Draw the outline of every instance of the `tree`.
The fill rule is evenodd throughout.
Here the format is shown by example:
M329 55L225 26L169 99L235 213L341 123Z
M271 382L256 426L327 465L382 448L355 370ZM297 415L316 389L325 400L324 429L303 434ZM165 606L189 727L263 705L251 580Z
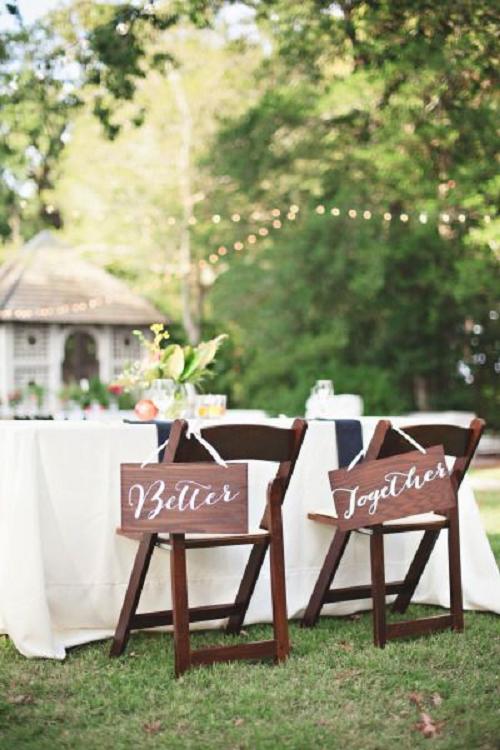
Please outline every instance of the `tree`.
M495 118L492 92L495 75L495 14L489 2L441 3L438 9L425 2L278 2L254 4L264 33L269 34L275 51L262 68L267 84L259 102L221 132L217 146L217 173L228 177L265 216L271 207L301 206L297 218L259 243L246 244L245 258L233 256L230 273L222 275L214 291L214 308L226 317L237 318L246 337L247 363L244 376L247 397L274 408L300 409L315 377L332 377L343 390L360 389L370 411L407 408L484 407L481 391L492 391L498 354L491 343L485 360L476 358L476 382L464 384L463 365L470 351L468 326L497 327L495 313L497 303L490 279L499 278L495 245L484 241L489 228L483 217L493 214L495 193ZM480 274L475 284L468 278L471 267ZM350 218L348 208L357 209L356 218ZM270 356L281 345L280 357Z

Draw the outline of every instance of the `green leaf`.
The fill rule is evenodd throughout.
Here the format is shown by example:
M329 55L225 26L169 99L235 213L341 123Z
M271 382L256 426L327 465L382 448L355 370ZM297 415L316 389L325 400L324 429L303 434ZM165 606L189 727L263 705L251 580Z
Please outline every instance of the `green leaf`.
M184 356L184 352L181 346L176 344L172 344L163 351L168 352L167 356L162 358L160 367L164 378L170 378L178 382L183 372L185 363Z

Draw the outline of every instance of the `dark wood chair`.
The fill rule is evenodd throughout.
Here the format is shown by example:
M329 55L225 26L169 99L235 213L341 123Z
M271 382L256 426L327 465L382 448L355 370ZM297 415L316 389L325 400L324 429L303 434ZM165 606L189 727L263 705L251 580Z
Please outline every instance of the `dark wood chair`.
M131 629L156 627L162 625L174 625L175 671L177 677L192 666L236 659L259 659L271 656L277 663L285 660L290 652L287 617L282 521L281 508L308 425L304 420L296 419L290 429L256 425L224 425L205 428L200 432L225 461L241 461L260 460L278 463L276 475L268 486L266 508L258 532L233 535L187 537L183 534L174 533L165 538L155 533L146 533L136 536L140 541L110 653L111 657L123 654ZM250 544L251 552L235 600L230 603L189 608L186 566L186 549ZM228 618L226 632L236 634L240 632L268 547L270 552L270 568L274 639L192 650L190 649L189 623ZM140 613L136 612L154 547L165 544L170 547L172 609L158 612ZM195 437L187 438L188 423L179 419L173 424L163 462L205 462L214 460Z
M442 515L434 513L411 516L371 527L370 532L371 585L335 589L331 587L352 532L337 529L327 554L302 620L302 626L312 627L316 624L323 604L369 598L373 599L374 644L383 648L387 639L422 634L449 627L457 631L463 631L463 611L460 560L458 504ZM393 612L405 613L440 534L443 529L448 529L448 546L450 593L450 614L402 622L386 624L385 595L397 595L392 607ZM456 458L450 475L456 496L480 440L485 424L482 419L473 419L468 428L445 425L419 425L404 428L404 432L425 448L442 444L446 455ZM384 535L412 532L424 532L415 556L403 581L386 583L384 568ZM392 428L388 420L380 420L363 460L373 460L406 453L416 449ZM307 514L311 520L336 527L335 513L321 512Z

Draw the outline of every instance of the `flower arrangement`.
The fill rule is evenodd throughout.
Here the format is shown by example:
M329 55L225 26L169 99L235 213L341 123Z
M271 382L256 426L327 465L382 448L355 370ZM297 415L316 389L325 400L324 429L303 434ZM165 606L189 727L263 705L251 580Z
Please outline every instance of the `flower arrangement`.
M167 343L171 335L161 322L149 326L154 338L146 338L142 332L134 329L133 333L141 342L145 351L145 358L129 365L119 377L116 384L121 386L127 391L138 389L148 389L155 379L168 379L180 384L186 384L199 385L209 373L208 367L213 361L219 348L227 335L222 334L208 341L202 342L196 346Z

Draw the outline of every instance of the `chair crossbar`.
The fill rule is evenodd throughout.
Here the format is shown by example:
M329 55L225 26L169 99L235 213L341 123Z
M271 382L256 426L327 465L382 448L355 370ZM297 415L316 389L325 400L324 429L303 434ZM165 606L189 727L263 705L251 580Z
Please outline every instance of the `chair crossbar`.
M449 527L449 522L447 518L442 520L438 519L438 520L429 522L398 524L394 523L383 525L381 528L381 533L385 535L389 534L404 533L414 531L429 531L447 528Z
M190 655L190 661L192 666L204 664L210 664L218 662L228 662L236 659L241 660L248 660L268 658L276 656L277 648L277 644L276 640L265 640L235 645L211 647L192 651Z
M394 623L390 623L386 625L387 638L394 638L428 634L435 631L453 627L453 619L451 615L440 615L409 621L403 621Z
M201 622L216 619L223 619L232 615L240 612L241 606L234 603L211 605L189 608L188 612L189 618L189 622ZM173 625L173 615L172 610L164 610L155 612L135 614L132 620L132 628L149 628L169 625Z
M363 586L350 587L334 589L330 589L324 598L324 603L331 603L361 599L370 598L372 597L372 585L361 585ZM386 595L396 594L403 590L405 581L396 581L398 582L386 583L385 590Z

